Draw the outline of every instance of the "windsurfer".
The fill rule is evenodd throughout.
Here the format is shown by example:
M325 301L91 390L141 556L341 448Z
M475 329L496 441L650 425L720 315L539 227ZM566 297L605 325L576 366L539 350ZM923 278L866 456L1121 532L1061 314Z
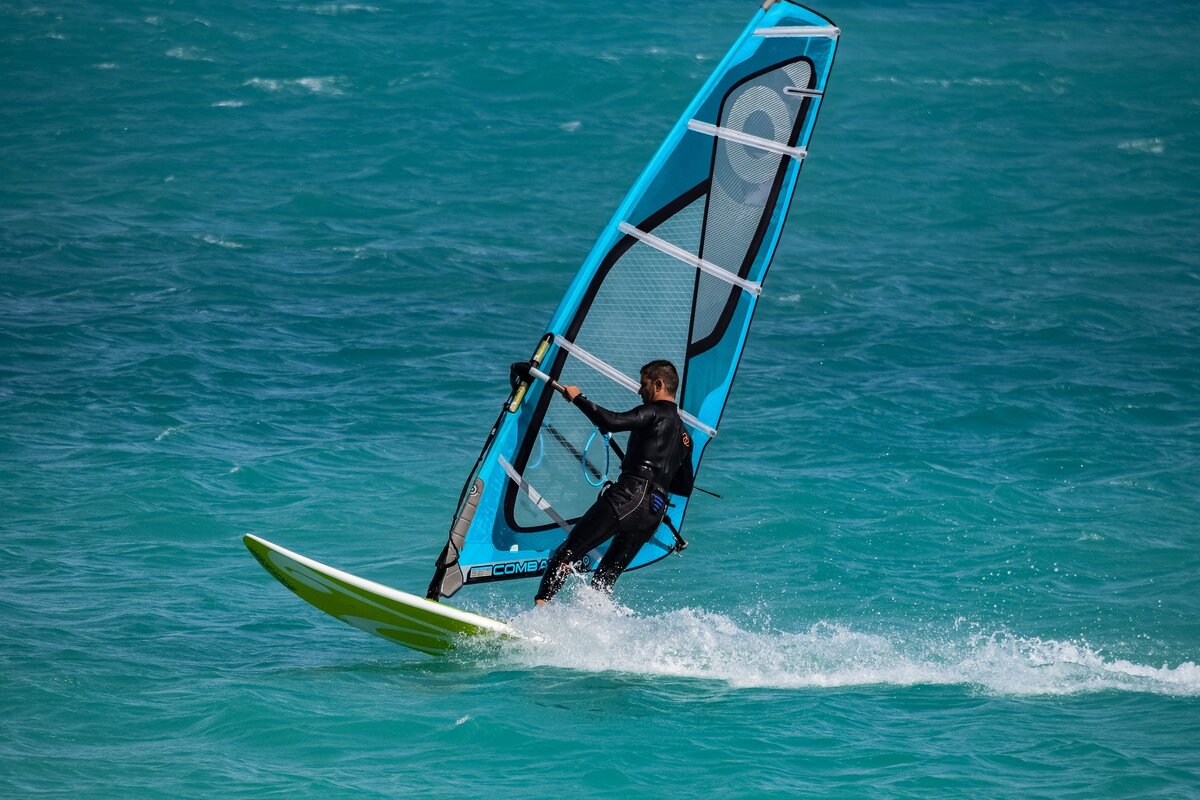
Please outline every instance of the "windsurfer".
M592 577L592 586L609 593L613 584L661 523L667 507L667 493L690 495L693 487L692 442L680 418L675 397L679 382L677 370L670 361L656 360L641 367L639 394L644 404L625 412L613 412L592 402L575 386L562 386L563 397L574 405L604 433L631 432L618 481L608 486L550 558L534 602L540 605L549 601L563 585L574 564L610 537L614 538Z

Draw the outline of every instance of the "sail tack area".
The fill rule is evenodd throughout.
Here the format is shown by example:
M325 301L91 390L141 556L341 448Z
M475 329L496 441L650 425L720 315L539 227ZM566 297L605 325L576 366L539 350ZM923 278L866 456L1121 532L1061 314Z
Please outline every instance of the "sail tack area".
M653 359L670 359L681 371L680 412L694 439L693 467L698 471L706 446L715 436L759 296L778 241L821 103L840 32L825 18L785 0L759 11L698 93L606 227L568 289L535 352L536 376L578 386L600 405L620 410L636 406L639 368ZM544 379L516 386L464 487L448 540L429 590L429 597L450 596L466 584L540 575L551 552L592 502L605 479L615 479L628 434L614 434L610 443L574 407L557 400ZM672 551L688 498L672 496L667 520L632 562L631 569L657 561ZM584 569L594 567L604 548L585 558Z

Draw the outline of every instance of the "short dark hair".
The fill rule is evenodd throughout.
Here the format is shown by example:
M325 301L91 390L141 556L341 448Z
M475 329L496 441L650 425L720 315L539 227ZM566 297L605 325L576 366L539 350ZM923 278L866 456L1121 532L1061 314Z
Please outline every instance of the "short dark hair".
M641 368L640 373L642 377L652 380L662 380L666 390L672 395L676 394L679 384L679 377L675 366L669 360L656 360L648 363Z

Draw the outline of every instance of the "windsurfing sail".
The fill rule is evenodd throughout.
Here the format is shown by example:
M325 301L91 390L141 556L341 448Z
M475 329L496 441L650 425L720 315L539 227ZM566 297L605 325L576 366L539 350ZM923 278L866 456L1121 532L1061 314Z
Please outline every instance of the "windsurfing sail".
M577 409L557 398L546 380L578 385L598 404L620 411L637 405L639 367L654 359L669 359L681 370L680 411L694 441L693 466L697 473L706 447L716 433L823 99L840 31L828 20L786 0L768 0L718 65L617 210L574 279L534 352L531 378L514 386L462 491L449 536L428 591L430 599L452 596L462 585L541 575L549 555L594 500L605 479L616 479L628 434L615 434L609 443ZM629 566L631 570L655 562L673 551L689 499L672 495L666 520ZM583 560L585 570L597 565L604 546Z

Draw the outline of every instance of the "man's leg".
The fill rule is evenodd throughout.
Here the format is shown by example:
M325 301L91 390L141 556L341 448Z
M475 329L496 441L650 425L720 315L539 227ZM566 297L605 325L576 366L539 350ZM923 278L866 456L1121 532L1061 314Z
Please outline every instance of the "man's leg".
M576 562L614 533L617 528L618 521L610 505L604 498L600 498L589 509L574 527L563 544L558 547L550 558L534 601L539 604L547 602L561 589L572 566Z
M644 544L651 538L657 526L644 531L623 531L616 534L593 576L591 583L592 587L611 595L613 585Z

